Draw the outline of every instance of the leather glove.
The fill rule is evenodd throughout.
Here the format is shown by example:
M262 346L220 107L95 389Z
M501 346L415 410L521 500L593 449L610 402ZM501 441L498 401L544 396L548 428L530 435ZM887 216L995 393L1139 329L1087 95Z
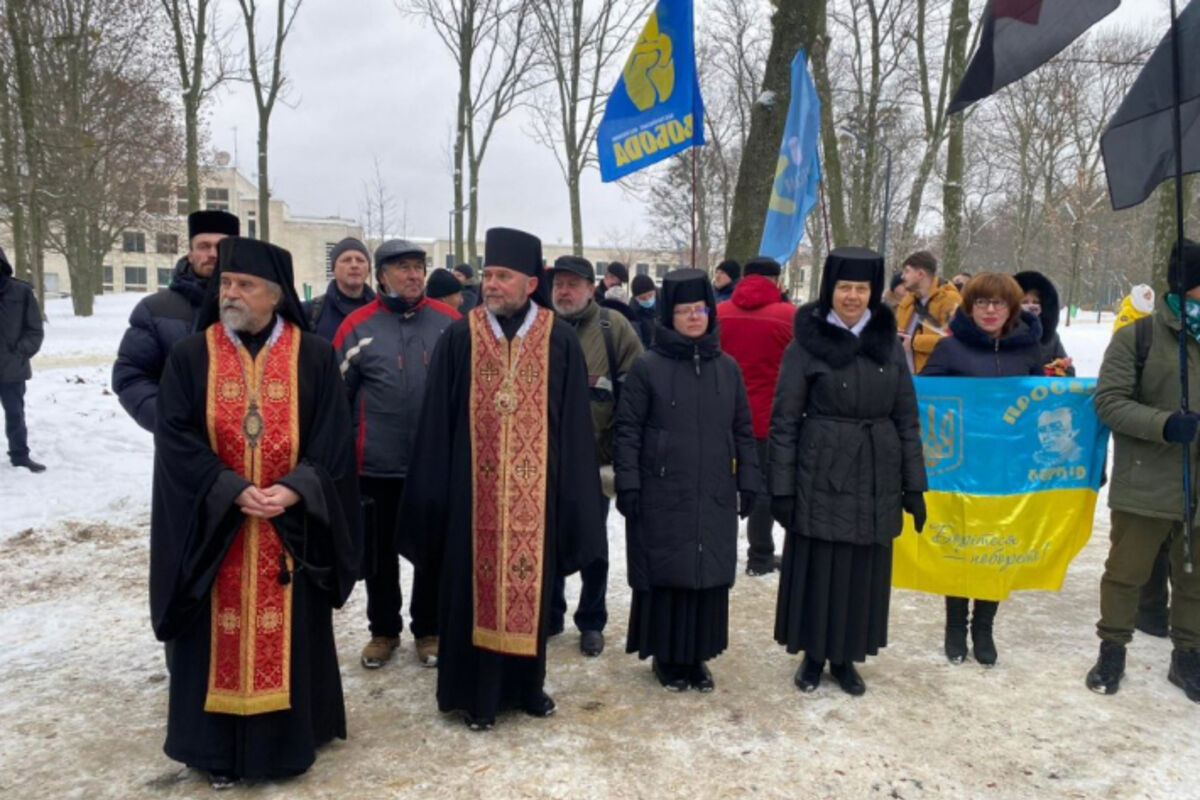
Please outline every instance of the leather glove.
M739 491L739 505L738 516L744 520L751 514L755 504L757 495L754 491Z
M1165 441L1180 444L1189 444L1193 442L1200 427L1200 414L1193 412L1177 411L1169 416L1164 426L1163 434Z
M904 492L902 498L902 508L913 516L915 529L917 533L921 533L925 525L927 517L926 506L922 492L912 492Z
M619 512L628 520L632 520L636 518L640 515L640 491L635 490L618 491L616 504Z
M795 509L796 501L794 496L773 496L770 505L771 514L773 519L786 529L790 528L795 514Z

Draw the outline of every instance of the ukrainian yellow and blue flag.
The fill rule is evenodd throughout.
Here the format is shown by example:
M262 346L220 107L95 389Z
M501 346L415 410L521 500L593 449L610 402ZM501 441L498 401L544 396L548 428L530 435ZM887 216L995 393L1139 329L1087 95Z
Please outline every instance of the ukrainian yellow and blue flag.
M925 496L929 516L923 533L917 536L906 514L904 534L894 542L893 586L940 594L1003 601L1012 590L1059 590L1069 564L1089 538L1106 457L1108 430L1097 419L1092 403L1096 379L1021 377L1017 378L915 378L929 490Z

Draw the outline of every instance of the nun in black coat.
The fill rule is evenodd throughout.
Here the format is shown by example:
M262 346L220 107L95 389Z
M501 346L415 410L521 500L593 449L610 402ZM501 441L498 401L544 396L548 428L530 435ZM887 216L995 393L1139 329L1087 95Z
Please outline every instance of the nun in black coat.
M738 515L747 516L762 485L746 391L738 364L720 349L712 287L703 272L685 268L665 276L655 341L627 372L615 420L614 463L618 510L626 517L628 579L633 592L626 650L652 659L653 672L665 688L676 691L691 688L711 692L714 680L705 663L727 647L729 589L736 578Z
M903 510L913 514L918 532L923 527L925 514L923 494L927 487L914 388L891 310L883 303L884 259L868 249L838 248L826 258L819 301L799 307L795 317L795 337L784 354L772 408L769 467L773 517L786 529L774 637L791 653L806 652L794 681L806 693L818 687L826 660L841 688L849 694L863 694L866 685L853 666L886 645L892 562L891 541L901 533Z

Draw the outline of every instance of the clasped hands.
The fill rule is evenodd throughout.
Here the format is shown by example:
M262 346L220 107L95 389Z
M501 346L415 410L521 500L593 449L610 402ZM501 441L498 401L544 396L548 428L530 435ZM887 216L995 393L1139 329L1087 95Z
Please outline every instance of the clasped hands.
M293 490L282 484L274 484L263 489L250 485L237 496L235 502L245 515L265 519L270 519L283 514L285 510L299 502L300 496Z

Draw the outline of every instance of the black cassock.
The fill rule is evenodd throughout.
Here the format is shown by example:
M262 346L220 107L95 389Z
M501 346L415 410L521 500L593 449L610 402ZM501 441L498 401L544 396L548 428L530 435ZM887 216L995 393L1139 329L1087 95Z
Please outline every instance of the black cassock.
M245 518L233 501L249 483L223 464L208 442L206 426L206 392L209 360L203 333L186 337L171 352L159 388L151 536L150 612L156 637L167 643L170 684L166 755L196 768L252 778L280 777L302 773L314 762L316 746L346 734L344 703L332 630L332 609L342 605L353 587L358 502L348 404L332 347L317 336L303 332L298 357L299 458L295 469L279 481L298 493L302 500L272 521L298 566L293 576L290 709L248 716L204 712L210 660L211 587L224 555Z
M536 657L499 654L472 645L473 622L472 471L469 408L471 377L471 335L466 317L447 328L434 349L426 382L426 391L397 536L401 552L421 568L435 569L439 575L439 647L437 701L441 712L464 711L478 718L494 718L499 710L527 708L541 699L544 681L546 632L555 567L568 575L602 553L605 530L599 519L601 494L588 395L586 364L575 332L562 321L554 320L549 343L547 490L544 554Z

